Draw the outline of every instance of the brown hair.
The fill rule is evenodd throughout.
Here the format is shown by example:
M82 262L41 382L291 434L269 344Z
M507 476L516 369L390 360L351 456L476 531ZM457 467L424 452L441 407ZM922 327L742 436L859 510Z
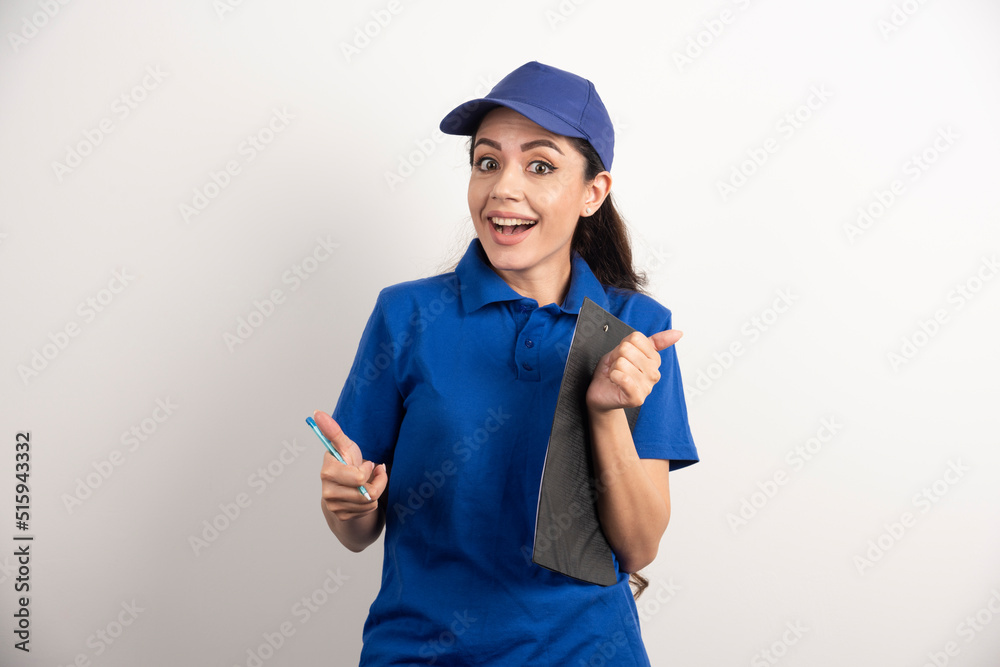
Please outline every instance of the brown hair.
M617 209L610 191L600 207L592 216L579 218L570 247L579 253L586 262L600 283L643 293L648 280L644 272L636 272L633 266L631 243L624 218ZM591 144L584 138L567 137L586 161L584 180L590 182L605 169L601 159ZM633 595L636 600L650 584L648 579L636 572L630 574L629 583L633 590ZM474 166L475 133L469 140L469 166ZM454 270L457 263L448 270Z
M581 255L601 283L642 293L648 280L644 273L634 271L631 244L624 218L617 209L610 191L600 207L591 217L579 219L570 247ZM584 179L589 182L605 169L602 161L590 143L582 138L568 137L570 141L586 160ZM472 155L470 150L470 163Z

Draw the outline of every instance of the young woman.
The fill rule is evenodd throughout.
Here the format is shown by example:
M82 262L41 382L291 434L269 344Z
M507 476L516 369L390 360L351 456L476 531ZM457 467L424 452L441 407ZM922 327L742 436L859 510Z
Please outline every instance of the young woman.
M350 550L362 551L385 531L382 584L365 624L361 665L648 665L629 577L653 561L670 516L668 473L698 460L689 427L674 344L682 334L670 329L671 312L640 290L625 226L610 197L614 136L611 120L592 83L568 72L532 61L509 74L486 97L456 107L440 124L445 133L471 136L468 204L476 235L454 271L386 287L380 292L332 418L318 411L314 419L350 464L346 467L327 454L321 471L323 512L333 533ZM577 315L586 296L636 330L598 363L585 397L595 465L597 512L620 573L617 584L603 588L534 565L531 558L539 485L558 392ZM643 405L632 432L622 408ZM357 486L364 485L372 500L363 498Z

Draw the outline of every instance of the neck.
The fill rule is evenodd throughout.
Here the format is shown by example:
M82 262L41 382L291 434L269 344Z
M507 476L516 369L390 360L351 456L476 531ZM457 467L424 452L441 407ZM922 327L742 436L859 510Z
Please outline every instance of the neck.
M491 267L513 290L524 297L533 299L537 301L539 308L553 303L559 305L563 302L568 292L571 279L571 263L568 256L563 261L517 270L505 270Z

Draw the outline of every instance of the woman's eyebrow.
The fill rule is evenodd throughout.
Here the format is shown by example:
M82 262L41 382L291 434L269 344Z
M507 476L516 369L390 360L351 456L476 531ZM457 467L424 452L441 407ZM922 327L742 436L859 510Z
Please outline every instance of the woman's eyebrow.
M547 139L538 139L522 144L520 148L522 152L538 147L546 147L551 148L561 155L564 155L555 143ZM486 145L498 150L502 150L500 144L490 139L484 138L479 138L474 147L481 145Z
M546 147L551 148L561 155L563 155L562 151L551 141L547 139L539 139L522 144L521 147L522 152L538 147Z
M478 147L480 145L486 145L491 147L497 150L502 150L500 144L492 140L484 138L480 138L476 143L474 147Z

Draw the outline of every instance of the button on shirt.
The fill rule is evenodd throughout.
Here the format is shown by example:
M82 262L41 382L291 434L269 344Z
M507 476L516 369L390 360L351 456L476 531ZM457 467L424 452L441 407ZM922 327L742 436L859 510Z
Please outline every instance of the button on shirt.
M454 665L574 665L581 664L648 665L627 573L619 572L618 584L606 587L581 582L530 562L540 480L560 383L579 310L586 296L646 336L671 327L671 312L647 295L600 284L581 255L572 252L570 286L563 303L543 306L517 293L492 270L479 240L475 238L453 272L389 286L380 291L333 415L367 460L386 464L389 474L381 587L364 626L361 665L415 664ZM640 458L670 459L672 471L699 460L689 427L675 349L661 350L661 377L642 406L632 435Z

